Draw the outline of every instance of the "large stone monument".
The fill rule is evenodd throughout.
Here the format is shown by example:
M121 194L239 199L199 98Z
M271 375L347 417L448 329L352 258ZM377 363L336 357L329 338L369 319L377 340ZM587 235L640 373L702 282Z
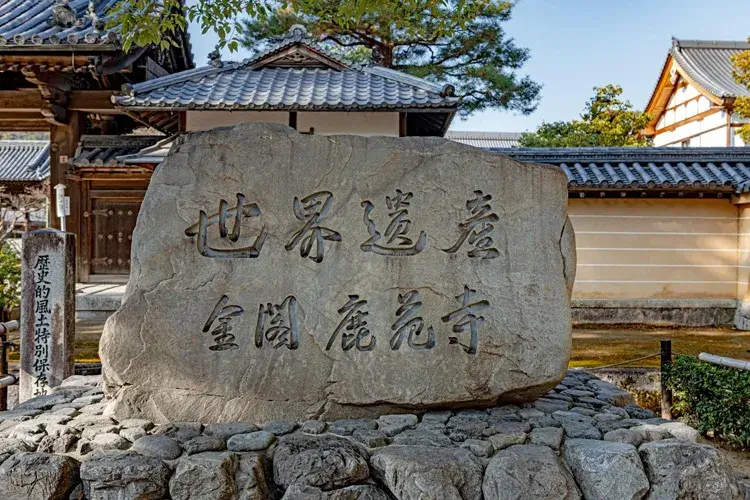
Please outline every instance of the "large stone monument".
M551 166L523 164L502 156L436 138L378 138L302 135L281 125L248 124L182 136L152 178L134 233L131 277L122 307L108 320L100 346L107 392L115 398L118 417L142 416L159 421L216 421L358 417L402 410L477 406L534 399L556 385L565 375L571 347L570 293L575 271L574 235L567 217L566 175Z

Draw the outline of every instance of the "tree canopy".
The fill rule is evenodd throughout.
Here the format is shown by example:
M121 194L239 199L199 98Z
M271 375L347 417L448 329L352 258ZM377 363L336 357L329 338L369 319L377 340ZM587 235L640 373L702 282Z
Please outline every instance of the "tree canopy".
M277 8L282 8L313 13L324 13L342 24L350 20L359 18L374 9L389 9L395 12L411 12L420 7L427 12L436 12L439 6L444 5L447 0L333 0L323 8L317 0L192 0L188 2L184 0L121 0L108 13L108 27L120 26L126 51L135 46L157 45L165 49L174 43L178 32L187 28L188 22L195 22L200 26L203 34L213 31L218 35L220 48L228 47L233 52L239 47L238 37L243 16L266 20ZM411 31L410 23L405 23L402 15L395 20L395 28ZM459 9L464 9L466 4L473 4L472 0L452 0ZM439 26L440 33L445 34L446 26Z
M350 16L341 14L339 0L309 0L293 5L281 6L265 15L243 21L241 45L258 51L282 35L294 24L302 24L322 47L351 62L362 63L373 59L380 65L440 83L450 83L463 100L462 113L467 114L486 109L502 109L528 114L537 107L541 86L526 76L517 74L529 58L529 51L519 46L504 33L503 24L510 19L513 2L493 0L455 1L414 0L409 2L377 2L365 12Z
M543 123L536 132L523 134L519 143L524 147L585 147L608 146L614 147L635 146L650 146L651 140L639 134L648 125L649 117L646 113L634 109L630 102L621 98L623 91L620 86L611 84L600 87L594 87L594 95L586 104L584 110L578 119L548 123Z
M745 85L750 91L750 50L739 53L733 57L733 61L735 69L734 73L734 77L738 83ZM750 96L741 96L736 99L734 109L742 119L750 119ZM739 133L746 144L750 144L750 124L747 124L740 128Z

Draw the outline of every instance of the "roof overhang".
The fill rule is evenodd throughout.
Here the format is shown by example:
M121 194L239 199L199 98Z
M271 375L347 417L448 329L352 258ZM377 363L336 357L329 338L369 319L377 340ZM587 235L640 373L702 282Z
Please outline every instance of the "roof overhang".
M718 96L708 91L696 82L689 75L679 64L670 52L667 57L654 90L644 111L650 116L650 120L646 128L642 133L646 136L653 136L656 130L656 126L666 108L670 98L674 91L680 78L691 85L699 92L714 104L722 106L731 106L735 98Z

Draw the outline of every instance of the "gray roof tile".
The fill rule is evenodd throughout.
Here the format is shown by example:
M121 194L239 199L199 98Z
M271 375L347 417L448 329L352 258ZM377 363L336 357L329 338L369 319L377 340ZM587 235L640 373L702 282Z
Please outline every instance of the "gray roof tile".
M438 84L394 70L377 66L351 66L313 44L302 31L292 29L290 34L278 43L242 62L215 62L215 64L166 76L123 88L125 94L116 99L117 104L129 108L230 109L262 110L267 109L358 109L456 107L461 99L453 96L453 86ZM276 52L294 47L327 60L330 67L271 67L264 67Z
M0 145L0 181L11 182L30 182L43 180L49 176L50 169L49 154L49 141L27 141L1 140Z
M523 133L509 132L486 132L464 131L450 131L446 133L445 138L464 144L481 148L505 148L518 147L520 138Z
M565 172L569 180L569 188L574 190L589 189L694 189L745 192L750 191L750 147L738 148L515 148L511 149L493 148L489 149L524 162L544 163L558 166Z
M69 28L52 25L52 9L59 3L55 0L5 0L0 3L0 47L4 46L65 45L114 43L118 41L116 32L100 31L95 28L89 16L89 0L70 0L69 6L75 13L80 22ZM106 11L120 0L94 0L95 12L99 20L106 20Z
M185 81L168 82L165 86L153 88L157 81L153 80L144 92L138 85L133 85L133 95L118 97L117 102L124 107L135 108L239 109L356 109L420 107L455 107L459 100L454 97L442 96L437 92L425 90L426 85L418 86L390 76L385 76L368 68L340 70L317 68L263 68L255 70L244 67L236 67L228 71L205 73L199 70L194 71L195 75Z
M79 143L75 156L72 161L72 165L76 167L121 167L126 165L120 161L119 157L137 153L145 148L149 148L165 138L164 136L107 136L83 135Z
M736 82L732 76L733 66L730 57L743 51L750 50L750 43L737 42L684 40L674 39L670 53L677 63L687 74L692 80L704 90L717 97L734 97L750 95L750 89Z

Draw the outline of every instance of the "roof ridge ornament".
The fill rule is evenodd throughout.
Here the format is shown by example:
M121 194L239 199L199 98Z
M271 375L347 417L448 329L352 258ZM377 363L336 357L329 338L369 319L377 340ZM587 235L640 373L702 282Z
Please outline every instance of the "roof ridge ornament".
M216 68L222 68L224 64L221 59L221 55L218 44L213 51L208 54L209 65Z
M88 6L88 16L90 21L93 28L93 33L97 35L105 28L106 23L104 19L99 18L96 12L96 5L94 1L90 0Z
M75 26L81 26L83 23L83 19L79 19L74 9L69 4L69 0L58 0L58 3L52 9L52 19L47 22L52 26L57 26L65 28L69 28Z
M305 26L301 24L294 24L289 28L287 32L283 37L284 40L288 40L301 41L310 39L310 36Z

